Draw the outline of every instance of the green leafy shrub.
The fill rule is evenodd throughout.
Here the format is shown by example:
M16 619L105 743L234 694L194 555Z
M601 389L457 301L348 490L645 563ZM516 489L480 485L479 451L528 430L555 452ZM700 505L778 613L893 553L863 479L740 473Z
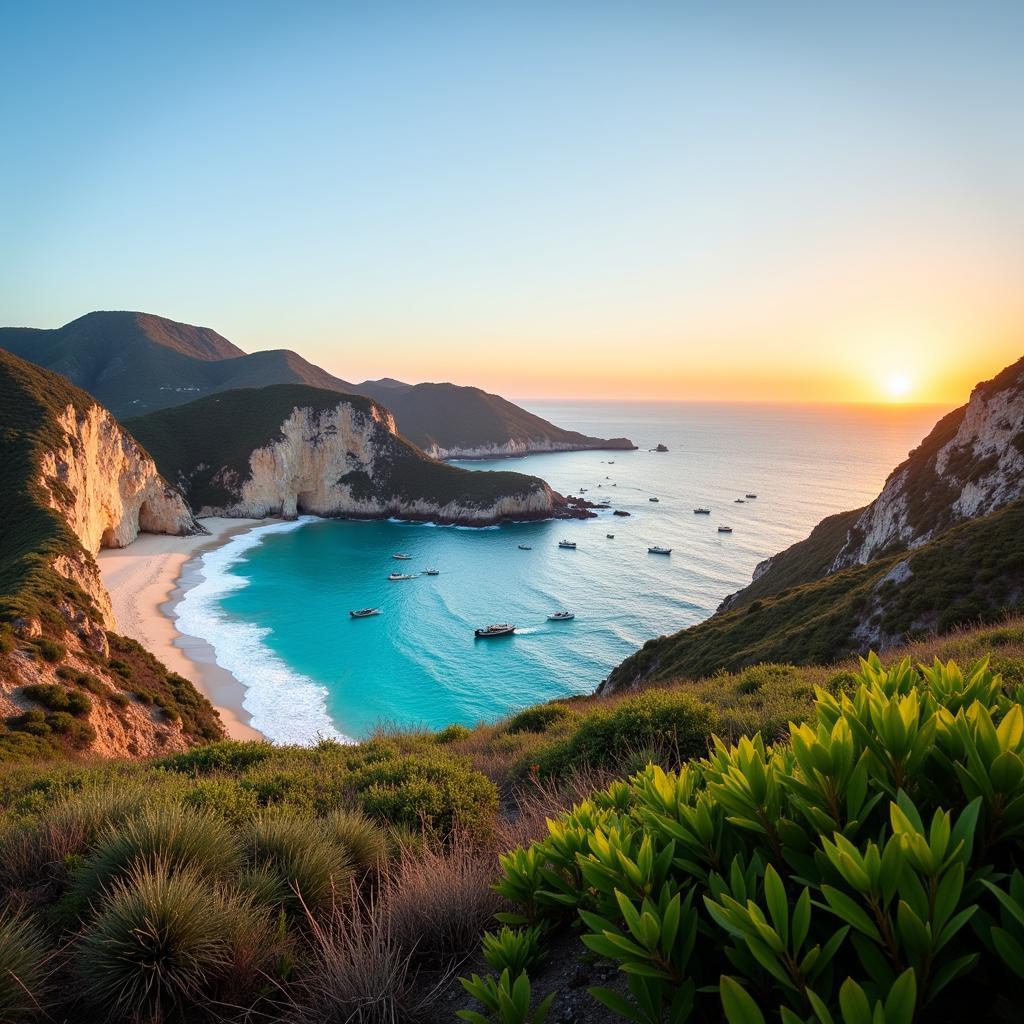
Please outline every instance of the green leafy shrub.
M62 711L78 716L85 716L91 711L92 705L91 700L85 694L53 684L31 684L23 688L23 692L26 697L42 704L50 710L58 712Z
M550 825L547 838L502 856L498 892L516 906L499 917L510 924L555 926L580 921L583 945L627 973L629 996L598 987L590 993L617 1017L644 1023L725 1018L732 1024L767 1021L864 1024L965 1018L977 1009L980 991L1019 999L1024 971L1024 874L1019 843L1024 827L1024 691L1008 686L983 660L964 672L953 662L915 670L907 659L886 671L875 656L862 663L857 688L818 689L812 721L790 726L788 738L771 746L758 734L730 745L716 738L709 754L669 773L655 764L579 804ZM477 992L495 1000L497 990L474 979Z
M501 1024L544 1024L555 993L547 995L533 1010L531 987L528 977L524 971L514 981L506 968L497 979L492 977L482 978L475 974L469 979L459 979L467 992L483 1004L489 1012L490 1018L472 1010L460 1010L457 1015L471 1024L488 1024L489 1020Z
M544 952L541 944L542 930L540 926L514 929L506 925L497 932L485 932L482 942L483 957L489 966L499 973L507 969L513 977L518 977L522 972L527 972L543 960Z
M454 743L468 738L471 734L471 730L467 726L455 723L433 734L434 742L443 745Z
M570 710L562 704L554 703L547 703L529 707L511 716L505 723L505 730L510 733L528 732L539 733L546 731L550 726L557 722L563 721L572 716Z
M44 660L51 663L57 663L64 660L67 654L66 648L60 643L44 636L40 636L32 640L32 644Z
M580 717L569 735L531 753L531 764L535 764L540 775L560 777L582 768L621 767L631 759L662 760L675 763L704 753L717 721L714 708L684 690L650 690L620 702L607 709L602 708Z

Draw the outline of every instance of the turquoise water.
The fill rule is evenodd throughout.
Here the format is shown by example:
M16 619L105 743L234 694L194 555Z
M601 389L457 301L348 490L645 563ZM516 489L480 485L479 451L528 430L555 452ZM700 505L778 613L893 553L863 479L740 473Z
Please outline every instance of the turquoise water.
M434 727L493 719L515 708L561 695L590 692L613 666L648 638L698 622L712 613L724 596L747 582L757 561L801 538L825 515L864 504L877 493L887 473L928 430L939 414L935 409L864 410L766 406L534 404L530 407L555 421L587 432L632 436L642 448L635 452L583 452L464 464L473 469L514 469L543 476L558 490L612 500L629 518L603 513L595 520L514 524L488 529L442 528L424 524L313 520L258 529L205 556L204 582L179 605L180 628L211 641L219 662L249 687L246 703L257 727L276 740L306 742L318 733L361 737L379 723ZM515 637L475 641L473 628L504 620L518 625ZM435 566L441 575L388 583L390 571L418 573ZM380 616L351 621L349 609L380 606ZM549 622L546 616L560 608L576 612L572 622ZM674 548L669 557L647 553L652 543ZM578 542L576 551L557 548L562 537ZM647 451L660 441L670 446L667 455ZM712 516L694 516L695 505L711 506ZM748 491L759 496L740 505L733 501ZM412 554L410 561L392 560L395 551ZM731 536L716 532L722 523L733 526Z

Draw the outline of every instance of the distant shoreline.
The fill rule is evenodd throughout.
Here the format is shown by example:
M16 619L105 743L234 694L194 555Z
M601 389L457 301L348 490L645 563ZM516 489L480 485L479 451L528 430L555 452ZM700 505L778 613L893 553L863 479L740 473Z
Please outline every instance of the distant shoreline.
M176 627L175 609L190 587L199 581L201 555L228 542L233 537L275 520L211 517L200 520L210 535L184 537L142 534L126 548L101 550L97 558L105 586L110 594L118 630L141 644L171 670L191 680L217 709L229 737L238 740L267 739L251 725L251 716L243 706L247 688L229 672L217 664L213 648L204 640L180 633Z

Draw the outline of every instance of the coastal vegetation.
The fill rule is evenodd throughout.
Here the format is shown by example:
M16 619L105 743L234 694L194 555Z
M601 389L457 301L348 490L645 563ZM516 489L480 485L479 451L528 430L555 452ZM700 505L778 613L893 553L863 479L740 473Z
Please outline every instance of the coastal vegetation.
M1016 862L1024 685L1024 619L919 642L886 658L824 666L763 665L627 694L571 699L525 709L496 724L429 732L382 731L358 746L322 741L310 749L221 740L163 757L132 761L47 755L0 762L0 960L11 969L0 978L0 1005L11 1020L44 1021L46 1014L88 1021L235 1020L262 1015L300 1022L357 1021L530 1020L547 1004L556 1019L746 1021L754 1003L765 1020L860 1021L849 1007L882 1002L886 1020L943 1020L979 984L1013 999L1024 885ZM45 690L40 702L62 703L61 692Z

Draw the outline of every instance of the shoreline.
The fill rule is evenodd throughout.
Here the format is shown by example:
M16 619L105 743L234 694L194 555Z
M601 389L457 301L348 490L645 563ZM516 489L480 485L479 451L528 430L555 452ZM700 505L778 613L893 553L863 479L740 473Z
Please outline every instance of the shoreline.
M228 737L237 740L264 740L268 738L251 725L251 717L243 705L247 688L229 672L217 664L213 650L206 641L178 632L174 611L188 589L198 581L199 559L203 554L256 527L273 523L275 519L241 519L210 517L199 520L210 534L185 537L142 533L127 547L100 550L97 559L104 584L110 594L118 631L140 643L171 670L190 680L219 713Z

